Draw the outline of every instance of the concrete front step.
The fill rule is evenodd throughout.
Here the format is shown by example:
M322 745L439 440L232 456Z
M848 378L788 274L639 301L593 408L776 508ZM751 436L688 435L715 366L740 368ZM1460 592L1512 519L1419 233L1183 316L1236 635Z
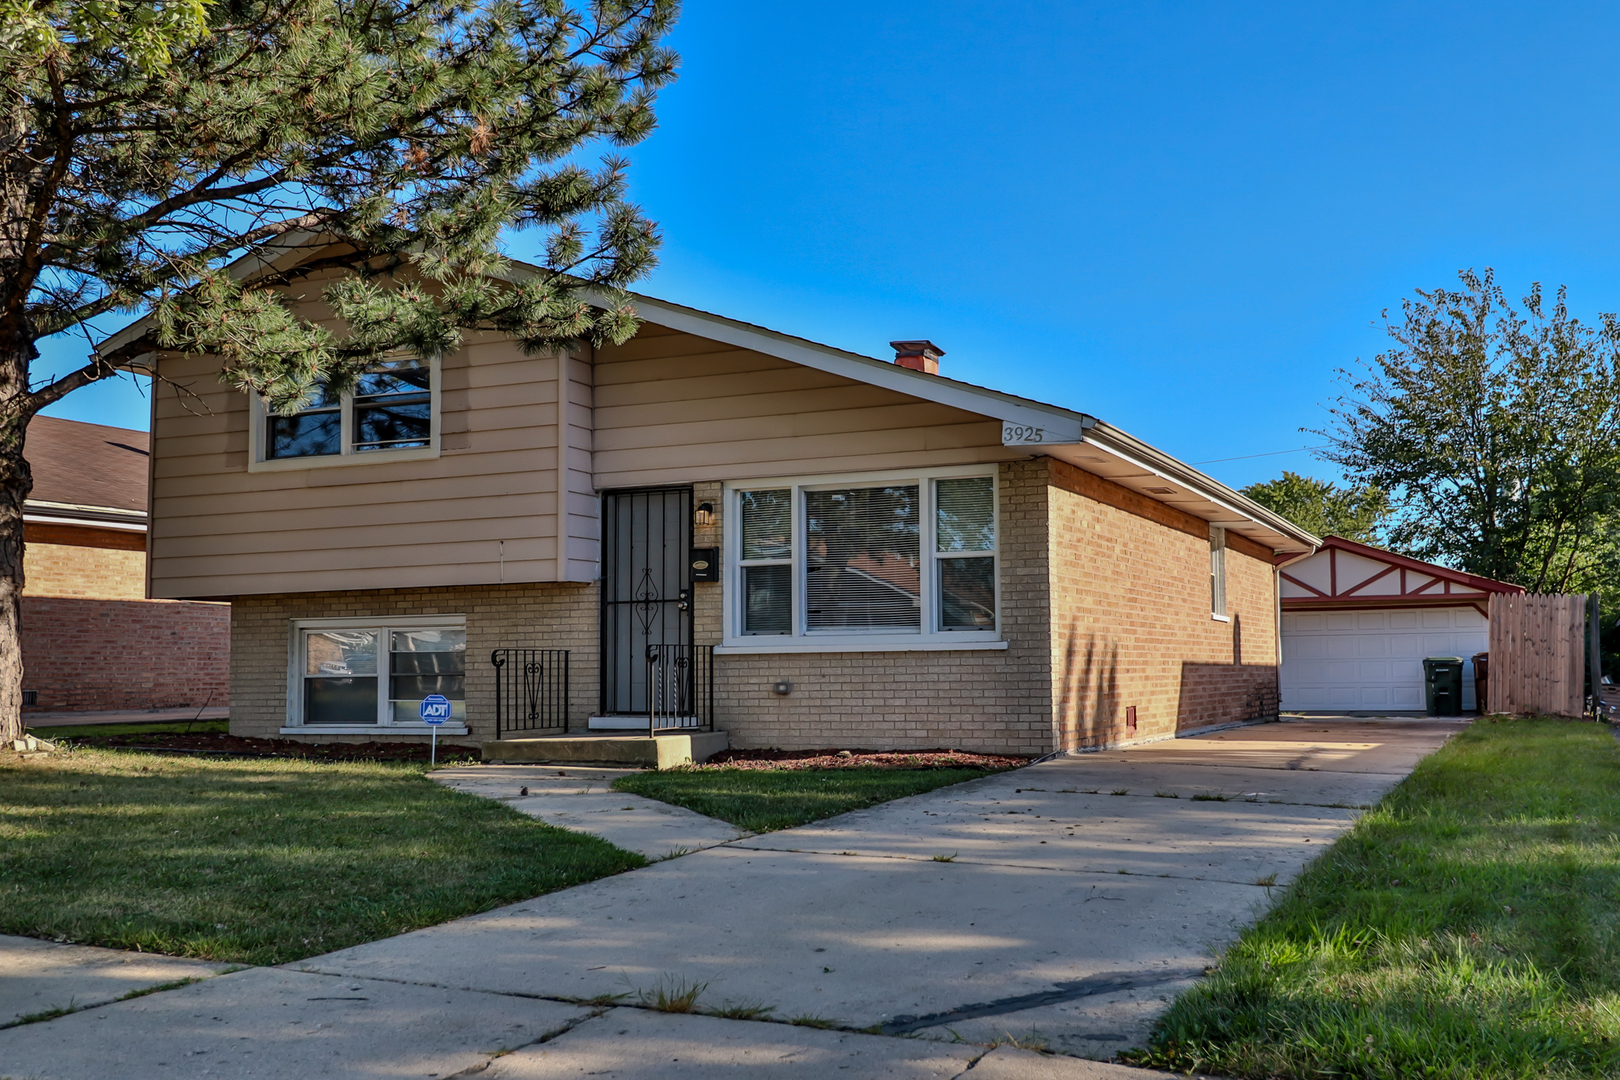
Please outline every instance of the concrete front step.
M663 769L690 763L700 763L729 746L728 732L723 731L660 735L652 738L644 735L562 735L486 741L482 745L482 758L487 762L528 763L599 763Z

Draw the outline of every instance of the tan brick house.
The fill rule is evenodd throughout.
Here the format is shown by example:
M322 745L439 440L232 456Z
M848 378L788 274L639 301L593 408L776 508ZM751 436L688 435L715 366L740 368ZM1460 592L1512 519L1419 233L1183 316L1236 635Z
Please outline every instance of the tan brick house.
M433 690L455 701L449 738L647 727L650 709L672 726L714 723L739 747L977 748L1039 755L1267 717L1277 713L1278 558L1312 551L1317 539L1224 486L1096 418L938 375L939 349L928 342L896 342L896 361L873 359L648 297L634 298L645 325L625 345L530 357L500 336L472 336L456 354L384 364L356 390L283 418L221 383L211 358L149 351L139 323L108 342L130 366L156 366L171 388L154 396L151 595L232 602L232 732L332 740L424 736L416 701Z

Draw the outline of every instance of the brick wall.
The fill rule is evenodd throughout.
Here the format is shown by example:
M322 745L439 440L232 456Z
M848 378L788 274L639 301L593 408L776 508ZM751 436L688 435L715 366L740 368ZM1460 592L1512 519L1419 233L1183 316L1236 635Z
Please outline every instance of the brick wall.
M1229 623L1210 618L1208 525L1204 522L1060 462L1042 458L1000 466L1002 625L1009 649L981 651L800 653L729 655L716 657L716 718L738 747L914 749L940 747L1036 754L1103 745L1276 713L1274 574L1264 550L1230 533L1227 560ZM598 705L598 588L594 585L534 584L238 598L232 610L233 733L275 736L285 721L289 619L464 613L468 631L467 711L472 742L493 736L493 679L488 652L499 645L571 649L570 725L579 730ZM722 585L695 585L694 637L699 644L719 644L722 634ZM713 503L717 520L693 533L696 546L720 546L724 505L719 483L695 484L694 504ZM1138 709L1138 730L1125 731L1125 707ZM786 697L772 692L779 679L794 684ZM336 742L372 736L319 736Z
M729 655L716 657L717 725L726 728L737 747L911 749L940 748L1039 754L1052 750L1051 687L1047 636L1044 466L1036 460L1001 465L1001 605L1006 651L848 652ZM722 633L721 585L700 583L696 586L695 637L699 644L719 644ZM695 503L713 502L718 517L712 529L699 530L693 541L701 547L720 544L720 484L696 486ZM772 687L783 678L793 683L790 695L776 696Z
M1049 458L1053 686L1062 748L1077 749L1163 736L1199 727L1276 715L1277 674L1274 572L1264 549L1229 532L1226 564L1229 623L1210 617L1209 527L1206 522L1066 464ZM1137 708L1137 730L1127 731L1126 708Z
M287 716L287 662L291 619L463 614L467 620L467 663L466 702L470 743L494 738L495 673L489 658L495 648L565 648L570 650L570 725L581 728L598 703L598 590L594 584L551 583L240 597L231 604L231 679L234 701L231 720L232 734L278 738ZM369 735L320 735L321 742L358 742L376 737Z
M25 595L90 599L144 600L146 596L145 578L146 560L144 532L30 522L25 524Z
M231 616L227 605L173 601L87 599L25 595L22 599L23 689L38 691L37 711L143 710L227 705L230 699L227 662Z

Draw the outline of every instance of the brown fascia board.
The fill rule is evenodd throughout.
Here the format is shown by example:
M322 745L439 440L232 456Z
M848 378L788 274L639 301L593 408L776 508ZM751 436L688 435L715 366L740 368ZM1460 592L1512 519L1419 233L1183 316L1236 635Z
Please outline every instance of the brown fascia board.
M1167 479L1178 482L1239 515L1293 539L1300 547L1287 555L1288 560L1313 553L1323 544L1320 538L1224 484L1116 427L1103 421L1097 421L1086 433L1086 441L1127 459L1133 459Z
M1335 548L1456 583L1470 586L1486 593L1521 594L1527 592L1523 587L1429 563L1334 535L1330 535L1322 539L1322 547Z

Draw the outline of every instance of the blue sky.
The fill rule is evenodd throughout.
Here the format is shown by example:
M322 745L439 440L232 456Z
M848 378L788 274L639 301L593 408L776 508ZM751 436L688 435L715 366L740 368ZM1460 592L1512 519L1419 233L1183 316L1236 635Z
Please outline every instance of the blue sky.
M1578 314L1620 309L1620 155L1611 61L1620 45L1620 8L1596 4L1409 3L1376 5L961 2L773 4L690 0L672 43L683 55L682 78L661 97L660 130L632 152L633 195L663 227L662 264L641 291L880 357L891 339L927 337L944 347L947 374L1094 413L1192 463L1311 446L1337 388L1334 371L1384 347L1375 319L1417 288L1453 284L1458 268L1492 266L1512 296L1536 281L1568 284ZM145 400L128 383L79 392L50 413L144 428ZM1208 464L1205 470L1235 486L1271 477L1285 467L1331 477L1333 470L1302 453ZM63 366L84 353L83 339L46 352Z

